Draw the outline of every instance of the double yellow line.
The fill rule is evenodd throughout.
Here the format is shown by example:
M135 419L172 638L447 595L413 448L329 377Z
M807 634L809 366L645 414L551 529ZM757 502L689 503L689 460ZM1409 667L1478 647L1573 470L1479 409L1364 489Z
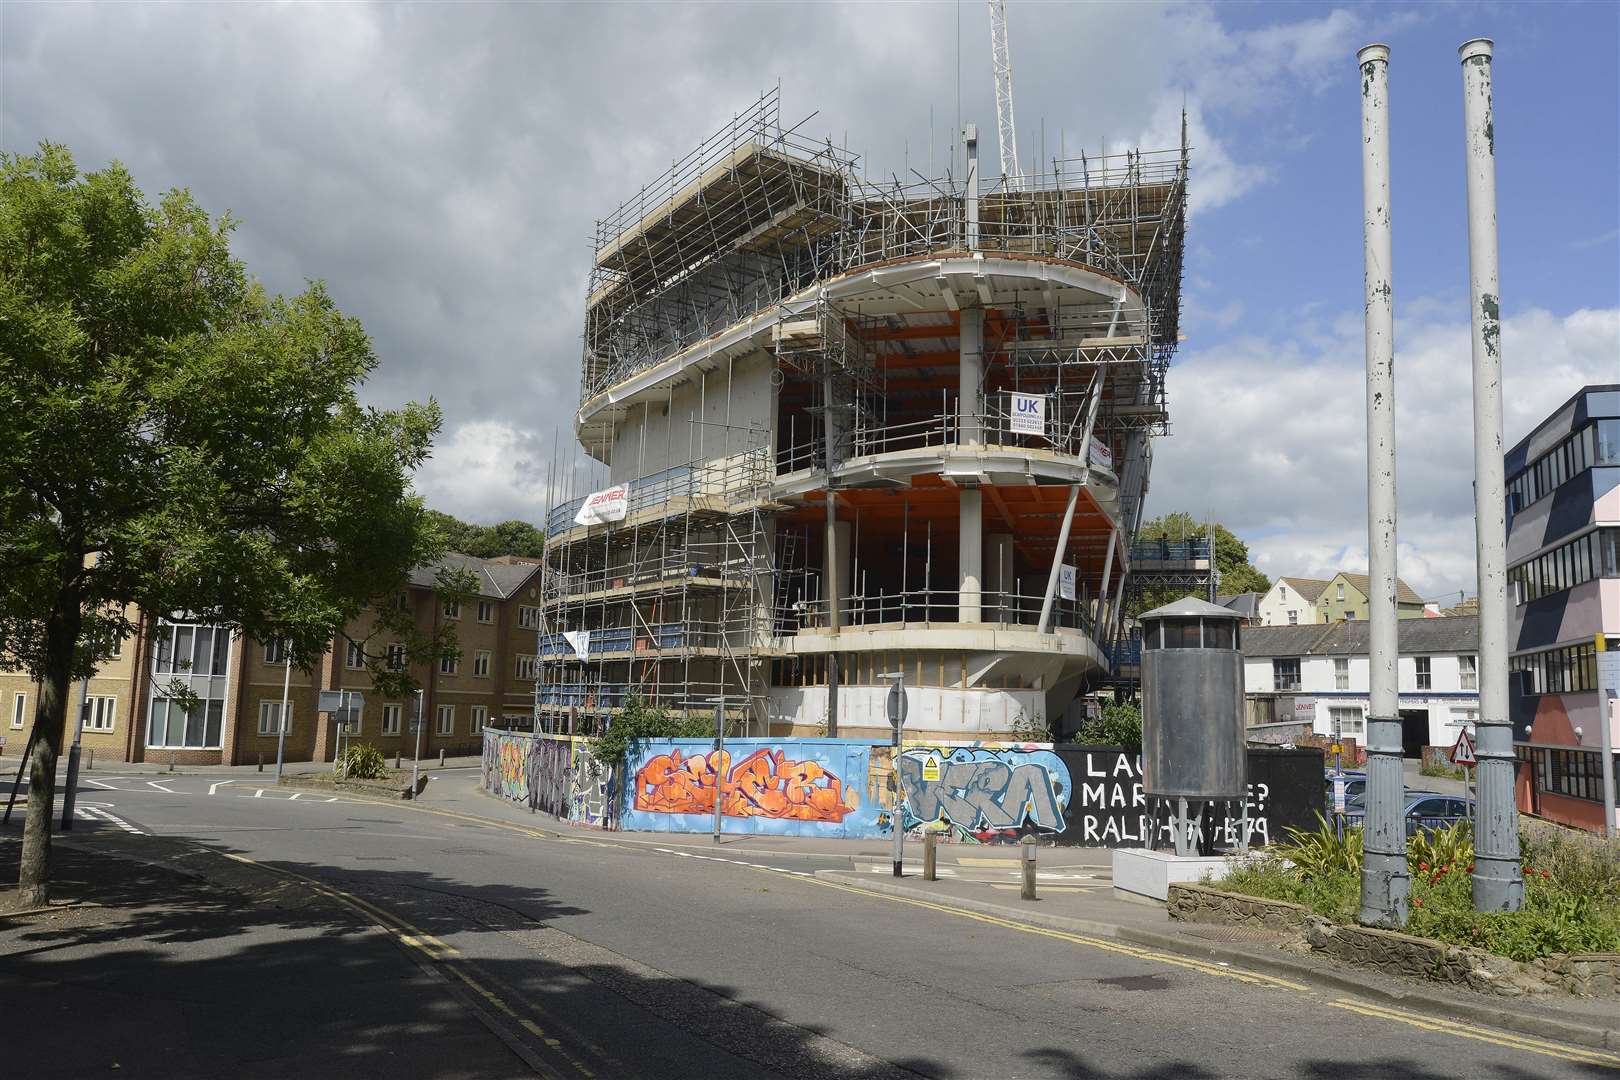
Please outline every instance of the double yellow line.
M1620 1071L1620 1056L1596 1050L1485 1028L1459 1021L1449 1020L1348 998L1343 998L1328 1003L1334 1007L1372 1018L1403 1023L1420 1029L1487 1043L1502 1047L1532 1052L1564 1060Z
M391 936L402 946L424 958L438 970L456 979L481 1000L534 1037L565 1060L578 1076L593 1080L596 1074L569 1052L562 1042L550 1034L530 1017L517 1011L503 997L465 970L468 965L460 951L402 918L353 894L312 877L278 867L274 867L234 853L216 852L226 858L272 874L295 880L352 911ZM449 963L460 958L460 963Z

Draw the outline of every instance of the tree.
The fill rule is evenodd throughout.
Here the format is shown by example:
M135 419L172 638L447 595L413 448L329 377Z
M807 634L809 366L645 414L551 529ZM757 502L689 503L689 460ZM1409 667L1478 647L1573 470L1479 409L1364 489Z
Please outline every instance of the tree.
M1246 592L1265 592L1271 588L1271 580L1250 563L1247 545L1223 525L1215 522L1215 561L1219 576L1219 589L1222 594L1228 595ZM1138 532L1138 540L1181 540L1205 536L1210 526L1185 512L1177 511L1143 523ZM1186 595L1186 588L1145 589L1134 615L1157 607Z
M120 164L82 176L66 148L43 143L35 155L0 154L0 666L27 670L40 684L20 880L21 902L34 906L47 900L51 805L71 682L94 671L100 648L135 631L130 612L181 612L264 641L284 640L296 664L308 670L371 598L399 596L411 568L434 561L442 543L409 485L410 472L426 458L442 421L433 400L388 412L359 405L355 389L378 363L360 323L343 315L318 281L292 299L269 295L230 254L231 217L212 218L182 189L149 203ZM380 686L402 681L381 649L365 655ZM419 656L432 654L444 640L420 634L408 639ZM377 621L409 622L385 603Z
M1096 717L1088 717L1081 724L1073 737L1073 742L1094 745L1117 745L1133 751L1140 750L1142 742L1142 719L1139 706L1133 702L1111 701L1102 704Z
M430 516L443 533L448 550L481 558L493 558L505 554L537 559L543 554L544 532L531 524L514 519L487 526L468 523L440 511L429 510Z

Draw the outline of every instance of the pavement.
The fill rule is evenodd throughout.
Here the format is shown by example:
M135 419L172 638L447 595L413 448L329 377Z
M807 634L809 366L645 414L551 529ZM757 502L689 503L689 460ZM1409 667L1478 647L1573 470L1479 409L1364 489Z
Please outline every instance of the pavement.
M418 804L274 789L244 770L158 777L146 771L100 771L80 790L80 821L57 845L65 879L115 865L109 909L156 912L109 925L48 929L0 918L0 1032L59 1031L81 993L99 994L96 1022L76 1028L72 1062L58 1062L56 1047L8 1041L3 1060L21 1075L84 1075L113 1068L138 1075L349 1075L681 1077L1312 1077L1588 1077L1620 1070L1620 1054L1593 1047L1603 1016L1577 1001L1544 1013L1471 995L1452 1004L1437 988L1335 970L1256 940L1226 940L1170 924L1160 906L1120 899L1104 877L1108 852L1042 847L1040 901L1018 901L1006 848L942 845L940 881L891 877L887 843L681 834L620 834L573 827L478 791L476 761L438 768Z

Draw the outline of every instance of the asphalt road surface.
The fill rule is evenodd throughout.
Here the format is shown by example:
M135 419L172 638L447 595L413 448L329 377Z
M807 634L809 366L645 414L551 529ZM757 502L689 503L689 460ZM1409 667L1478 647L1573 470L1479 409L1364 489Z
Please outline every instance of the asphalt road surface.
M484 1037L505 1039L517 1068L557 1077L757 1078L764 1077L1120 1078L1124 1077L1493 1078L1620 1076L1595 1052L1399 1010L1241 970L863 891L810 876L813 861L788 854L700 856L593 832L558 838L417 808L303 796L192 777L166 781L146 777L102 783L80 795L97 831L117 829L124 845L175 836L315 882L383 926L424 968L452 985ZM345 938L333 935L332 965L344 965ZM254 1006L274 1011L285 988Z

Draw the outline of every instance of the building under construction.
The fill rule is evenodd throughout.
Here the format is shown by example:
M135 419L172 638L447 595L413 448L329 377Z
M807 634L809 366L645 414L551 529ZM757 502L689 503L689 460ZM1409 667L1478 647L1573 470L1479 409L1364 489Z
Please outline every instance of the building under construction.
M964 175L875 182L852 154L782 127L773 91L598 224L585 316L578 442L605 469L610 487L561 502L548 517L536 702L544 727L590 724L634 696L675 711L726 712L733 733L883 736L886 677L902 673L911 698L907 732L940 739L1000 738L1064 725L1080 691L1108 678L1156 436L1167 432L1165 373L1178 339L1188 148L1054 160L1038 175L980 177L975 131L964 130Z

